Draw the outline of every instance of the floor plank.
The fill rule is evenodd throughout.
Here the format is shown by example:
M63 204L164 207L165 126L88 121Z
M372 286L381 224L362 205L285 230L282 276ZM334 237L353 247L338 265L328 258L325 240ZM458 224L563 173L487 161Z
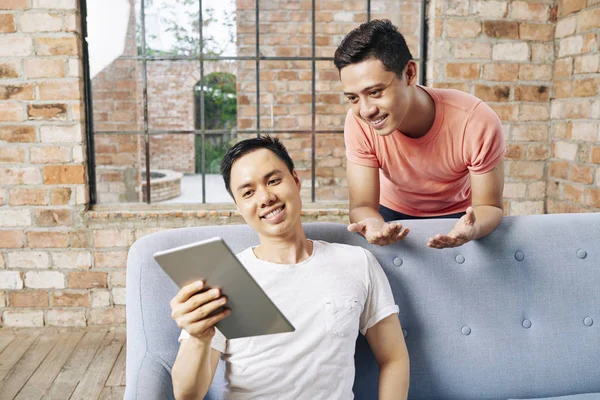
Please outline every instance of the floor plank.
M47 356L39 367L27 382L14 400L39 400L44 394L47 389L50 388L53 382L73 352L75 348L81 340L85 333L84 331L67 332L59 333L57 344Z
M125 376L126 352L126 346L124 345L117 359L109 376L105 386L124 386Z
M112 340L105 346L101 347L84 374L70 399L73 400L85 400L98 399L101 394L108 377L112 369L123 346L124 333L116 335L112 332ZM107 343L107 338L104 338L103 343Z
M15 337L4 350L0 355L0 381L2 381L20 359L22 356L36 340L40 332L35 332L37 333L23 334Z
M12 400L19 392L42 362L58 342L59 334L55 332L49 332L39 336L36 342L30 347L0 383L0 400Z
M107 334L107 330L100 330L96 331L88 331L73 352L71 356L64 366L43 398L45 400L62 400L69 399L92 360L102 344Z
M125 388L126 387L120 386L108 386L103 389L99 398L99 400L121 400L124 398Z
M12 342L15 337L12 333L11 335L1 335L0 338L0 354L2 354L2 353L7 346Z

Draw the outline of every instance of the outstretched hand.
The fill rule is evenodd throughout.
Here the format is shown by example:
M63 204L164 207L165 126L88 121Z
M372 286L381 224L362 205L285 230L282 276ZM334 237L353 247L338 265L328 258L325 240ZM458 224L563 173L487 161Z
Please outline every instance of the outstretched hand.
M453 229L446 235L438 234L432 238L429 239L427 245L429 247L440 249L458 247L472 240L475 234L475 230L474 226L476 218L472 207L468 207L465 215L460 218L456 223Z
M395 222L389 222L387 223L378 218L367 218L359 222L350 224L347 229L351 232L359 232L366 238L369 243L382 246L396 242L404 239L409 232L409 228L403 228L402 224Z

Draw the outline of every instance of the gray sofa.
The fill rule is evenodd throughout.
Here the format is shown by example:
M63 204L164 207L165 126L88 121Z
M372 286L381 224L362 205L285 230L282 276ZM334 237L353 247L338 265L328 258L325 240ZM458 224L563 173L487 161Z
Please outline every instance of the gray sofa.
M535 398L589 393L581 399L600 399L600 250L600 213L506 217L494 234L456 249L436 250L425 247L428 236L451 229L454 220L423 220L406 222L412 231L404 242L384 247L369 246L358 234L348 233L344 224L314 223L304 225L309 238L365 246L375 254L388 276L398 305L411 361L410 399L484 399ZM172 399L170 371L177 352L179 329L170 317L169 302L178 289L151 258L154 252L215 236L222 236L235 252L257 243L257 236L245 225L177 229L155 233L140 239L130 249L127 268L127 364L126 399ZM359 338L356 351L356 378L354 390L356 399L377 399L377 366L364 339ZM207 399L221 399L224 382L221 364Z

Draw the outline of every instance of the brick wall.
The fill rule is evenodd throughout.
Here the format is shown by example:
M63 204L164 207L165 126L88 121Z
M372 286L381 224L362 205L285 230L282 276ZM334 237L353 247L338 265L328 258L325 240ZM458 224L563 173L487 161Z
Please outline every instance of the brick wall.
M545 212L546 174L546 161L550 151L548 139L550 134L550 104L549 100L552 84L555 8L554 1L500 1L458 0L446 1L436 0L431 3L430 18L430 48L428 64L428 84L438 87L459 89L475 95L488 103L498 114L503 123L508 150L505 163L505 213L510 214L536 214Z
M81 54L76 0L5 0L0 3L0 312L2 326L67 326L124 324L126 252L133 241L154 231L178 227L243 222L232 207L217 205L196 206L126 205L100 206L88 211L85 137L83 133ZM506 194L507 210L510 215L545 211L598 211L600 107L597 90L599 55L598 0L557 1L436 1L432 2L429 56L430 84L460 88L487 99L502 117L509 145ZM117 201L139 200L138 172L141 158L139 136L120 134L96 138L97 171L104 174L97 185L109 185L103 195L118 191ZM273 103L273 125L286 124L290 114L297 124L306 124L302 114L292 114L305 105L306 72L301 65L270 63L266 67L261 127L269 127ZM345 197L343 144L341 135L320 135L316 137L317 199ZM361 2L317 1L322 24L320 52L330 52L346 30L366 18ZM346 110L335 71L329 62L317 61L319 127L341 128L340 122ZM255 123L253 62L246 64L238 74L239 103L240 129L248 129ZM107 98L96 96L94 106L106 114L127 110L141 90L137 84L125 92L112 85L105 88ZM374 18L389 8L391 20L418 34L415 18L418 2L390 3L372 0ZM282 135L302 170L305 198L310 194L310 136ZM304 221L347 221L346 205L335 203L305 204ZM304 32L276 33L262 35L264 42L286 40L266 51L301 51ZM253 50L253 26L240 23L253 20L253 10L240 0L238 16L241 49ZM305 2L280 2L265 11L264 18L295 18L306 13ZM139 111L129 112L126 118L105 117L110 130L121 131L140 125ZM110 71L133 83L139 79L137 65L116 61ZM292 25L279 22L278 29L291 25L301 28L303 23L296 19ZM131 185L123 187L122 174L130 174ZM283 96L290 87L294 102Z
M548 164L548 212L561 212L600 211L600 61L599 43L600 39L600 1L558 1L558 18L555 35L556 41L556 56L554 61L553 86L551 105L551 136L550 141L551 151Z

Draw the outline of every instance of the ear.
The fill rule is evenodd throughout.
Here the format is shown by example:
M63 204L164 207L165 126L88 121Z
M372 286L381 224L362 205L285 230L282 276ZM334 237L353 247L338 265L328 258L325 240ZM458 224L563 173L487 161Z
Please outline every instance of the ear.
M301 182L295 169L292 173L294 180L299 191L301 188Z
M417 63L413 60L410 60L407 64L404 70L404 76L406 79L408 87L409 86L414 86L417 82L417 75L418 67Z

